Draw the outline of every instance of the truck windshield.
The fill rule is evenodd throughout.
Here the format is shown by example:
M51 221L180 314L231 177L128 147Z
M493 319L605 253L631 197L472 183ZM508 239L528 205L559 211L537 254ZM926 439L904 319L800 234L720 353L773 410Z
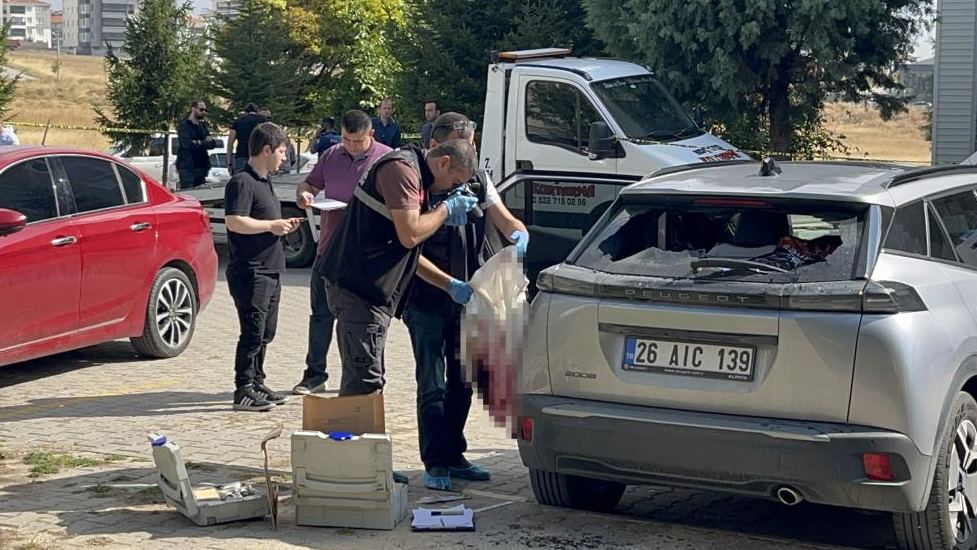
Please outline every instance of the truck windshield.
M647 139L659 141L674 141L692 138L703 134L690 117L652 75L642 75L601 81L592 84L593 89L627 136L632 139Z

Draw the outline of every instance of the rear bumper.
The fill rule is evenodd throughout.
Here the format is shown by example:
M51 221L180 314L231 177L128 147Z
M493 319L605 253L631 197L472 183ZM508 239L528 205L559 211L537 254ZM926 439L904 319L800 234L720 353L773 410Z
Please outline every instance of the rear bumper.
M921 511L928 491L931 457L921 454L909 438L899 433L849 425L777 420L672 410L539 395L520 395L519 415L534 418L533 441L518 440L523 463L530 468L634 484L652 484L689 487L762 497L772 497L780 486L791 486L807 500L818 503L884 511ZM897 481L891 482L870 481L865 477L862 460L863 452L889 453Z

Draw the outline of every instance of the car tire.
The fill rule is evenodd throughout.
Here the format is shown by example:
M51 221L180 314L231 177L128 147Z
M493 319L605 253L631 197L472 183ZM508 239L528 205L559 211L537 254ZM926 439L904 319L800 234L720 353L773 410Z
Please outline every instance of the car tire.
M977 402L969 394L961 392L955 398L950 409L950 416L940 440L941 444L933 482L926 507L922 512L906 513L897 513L893 515L896 539L899 547L906 550L968 550L977 548L977 523L973 514L968 512L968 507L972 512L977 506L977 494L969 494L963 480L972 474L971 483L977 482Z
M617 505L626 488L625 484L534 469L530 469L530 479L535 498L540 504L600 512L608 512L613 510Z
M154 358L169 358L177 356L183 352L192 340L198 309L196 293L188 276L179 269L168 267L161 270L154 279L146 311L146 315L142 336L131 338L131 343L138 353L144 356Z
M306 267L311 264L316 254L317 244L314 239L305 213L297 208L285 207L282 212L284 218L302 218L303 222L297 230L284 237L285 247L286 266L290 268L299 268Z

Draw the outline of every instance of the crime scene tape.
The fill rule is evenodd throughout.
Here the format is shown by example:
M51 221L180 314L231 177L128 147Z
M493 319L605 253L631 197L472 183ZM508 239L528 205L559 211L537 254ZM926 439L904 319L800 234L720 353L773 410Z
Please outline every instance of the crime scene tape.
M149 134L161 132L164 130L139 129L125 128L99 127L77 126L72 125L50 124L13 121L5 121L6 124L16 127L45 128L63 130L79 130L118 133L141 134Z

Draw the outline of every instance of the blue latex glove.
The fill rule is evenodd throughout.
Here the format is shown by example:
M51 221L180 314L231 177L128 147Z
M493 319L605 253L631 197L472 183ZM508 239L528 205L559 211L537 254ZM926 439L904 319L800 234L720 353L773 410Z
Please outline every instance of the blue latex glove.
M467 283L457 279L451 279L448 284L447 291L453 301L460 305L465 305L471 298L473 294L473 288Z
M444 224L455 226L462 226L468 223L467 213L477 205L478 199L472 196L463 194L459 191L452 194L446 199L443 202L447 208L448 212L448 217Z
M510 235L509 238L514 245L516 246L517 252L520 258L525 256L528 247L529 235L526 231L517 230Z

